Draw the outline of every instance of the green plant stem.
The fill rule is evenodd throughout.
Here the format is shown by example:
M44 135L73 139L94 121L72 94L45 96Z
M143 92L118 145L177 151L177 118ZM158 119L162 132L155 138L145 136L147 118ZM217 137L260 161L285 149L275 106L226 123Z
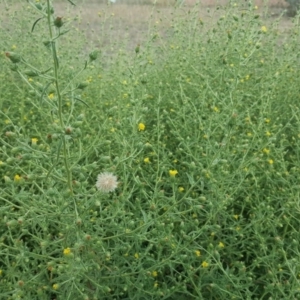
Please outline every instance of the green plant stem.
M54 79L55 85L58 101L58 114L61 128L64 133L64 128L65 128L63 120L62 103L62 99L59 86L58 70L59 68L58 60L56 50L56 44L54 40L53 41L53 36L50 7L50 0L47 0L47 16L49 31L49 36L50 34L52 53L53 57L54 69ZM73 194L72 182L72 175L69 167L67 154L67 150L66 141L63 133L62 143L63 141L63 158L65 167L67 174L67 179L68 187L71 193Z

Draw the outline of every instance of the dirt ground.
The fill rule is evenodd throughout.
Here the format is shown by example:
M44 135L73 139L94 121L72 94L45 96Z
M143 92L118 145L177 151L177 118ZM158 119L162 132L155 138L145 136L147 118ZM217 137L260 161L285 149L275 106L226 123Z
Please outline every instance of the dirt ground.
M87 33L90 39L97 40L96 44L100 47L114 42L112 40L119 40L126 37L130 43L132 48L143 41L145 36L149 29L149 24L156 26L158 31L164 29L172 18L172 14L173 8L169 5L157 5L155 9L150 5L141 5L127 3L131 0L121 0L113 4L99 3L99 0L88 0L80 9L80 21L79 27L85 26L90 29ZM254 2L258 7L258 11L267 22L271 22L283 12L287 7L285 0L273 0L269 1L268 5L264 4L266 0L258 0ZM212 12L217 6L221 7L228 4L229 0L220 0L216 1L208 0L200 0L201 8L199 11L199 17L204 21L214 21L211 15L207 11L208 7ZM280 29L284 31L289 29L291 25L291 18L286 15L282 19L280 25ZM180 8L183 14L187 13L195 4L197 0L185 0L185 5ZM237 0L236 3L244 3L246 9L247 7L247 1L243 0ZM75 7L73 14L78 11ZM59 5L58 10L63 9ZM218 12L214 16L218 17ZM144 0L148 2L153 0Z
M75 29L74 36L76 39L76 32L80 31L83 35L97 47L102 48L111 48L115 42L126 39L130 49L133 49L144 41L150 28L154 26L158 32L163 32L168 26L173 18L171 5L165 5L166 2L159 1L171 1L172 3L176 0L157 0L158 4L155 8L150 4L131 4L143 1L149 3L154 0L116 0L117 2L113 4L107 4L106 0L72 0L79 5L73 8L67 0L54 1L54 6L56 15L61 16L65 19L73 19L76 15L78 20L73 23ZM258 6L258 12L266 21L266 25L280 15L287 8L286 1L282 0L270 0L266 6L265 0L256 0L254 4ZM228 4L229 0L201 0L201 9L198 9L199 17L204 21L214 22L214 16L216 20L222 12L222 6ZM288 32L292 22L290 17L284 15L280 22L280 30ZM179 9L183 16L194 7L196 0L185 0L185 5L180 7ZM0 0L0 18L8 18L3 15L3 2ZM212 15L207 12L208 7L212 13L217 6L221 7L218 13ZM243 4L247 9L247 1L243 0L236 0L236 3ZM18 10L20 5L12 4L14 10Z

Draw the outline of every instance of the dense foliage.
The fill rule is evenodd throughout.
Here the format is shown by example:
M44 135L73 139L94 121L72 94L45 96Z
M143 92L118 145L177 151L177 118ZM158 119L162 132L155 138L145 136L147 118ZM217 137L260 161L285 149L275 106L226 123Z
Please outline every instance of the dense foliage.
M188 10L175 10L170 26L163 34L153 27L146 42L130 52L120 46L118 53L112 57L91 49L85 54L84 38L79 32L69 31L73 23L57 15L49 0L25 5L21 12L7 8L8 23L2 25L8 30L0 33L2 55L0 77L1 132L0 173L1 177L0 246L0 299L300 299L300 206L299 202L300 140L299 95L300 78L299 49L299 20L295 19L288 33L280 32L280 20L263 19L251 3L238 6L232 3L208 12L213 20L209 24L199 19L199 4Z

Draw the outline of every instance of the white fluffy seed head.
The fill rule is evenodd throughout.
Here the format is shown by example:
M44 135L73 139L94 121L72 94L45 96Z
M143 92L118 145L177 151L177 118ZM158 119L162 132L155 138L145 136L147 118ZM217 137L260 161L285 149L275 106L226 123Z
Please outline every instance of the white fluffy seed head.
M108 193L114 191L117 187L118 184L117 177L111 173L107 172L103 172L105 173L101 173L97 176L97 180L96 185L97 189L105 193Z

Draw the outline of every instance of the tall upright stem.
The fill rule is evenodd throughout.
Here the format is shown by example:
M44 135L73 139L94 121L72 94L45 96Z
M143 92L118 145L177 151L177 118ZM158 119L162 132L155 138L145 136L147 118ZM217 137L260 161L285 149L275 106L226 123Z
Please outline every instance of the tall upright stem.
M67 146L66 143L64 131L65 130L65 126L63 120L62 103L62 99L60 91L59 82L58 72L59 66L56 48L56 43L54 39L53 41L53 32L52 28L53 24L53 19L51 15L51 9L50 0L47 0L47 16L48 24L50 39L52 53L53 57L54 73L54 81L58 102L58 113L60 125L62 131L63 157L65 167L67 174L67 179L68 187L71 193L73 193L72 182L72 176L69 165L68 160Z

